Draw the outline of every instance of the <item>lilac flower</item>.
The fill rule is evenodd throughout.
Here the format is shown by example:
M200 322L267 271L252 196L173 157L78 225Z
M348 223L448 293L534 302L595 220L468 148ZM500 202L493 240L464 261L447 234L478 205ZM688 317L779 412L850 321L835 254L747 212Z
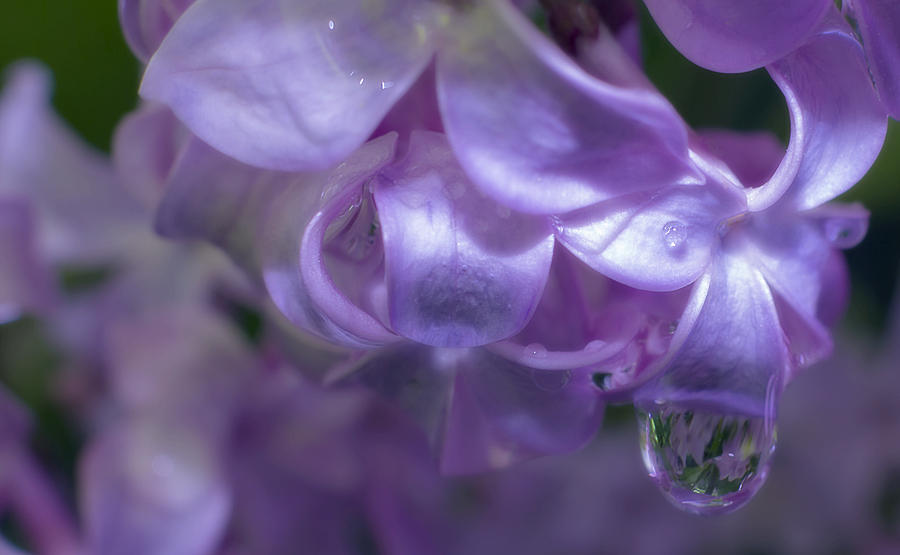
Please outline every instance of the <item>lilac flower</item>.
M0 323L15 318L24 311L50 312L58 296L53 271L57 265L109 263L122 253L122 249L135 231L130 219L136 212L135 205L116 187L111 170L99 155L74 136L49 108L49 77L44 69L34 64L22 63L12 67L0 104L0 255L4 261L0 273Z
M423 437L395 414L361 391L324 392L301 381L294 371L257 359L235 333L207 313L176 311L140 319L118 329L109 344L119 418L94 438L82 463L80 484L89 550L96 552L175 553L274 553L304 545L323 553L351 553L366 537L386 551L400 553L434 552L438 536L431 529L440 490ZM159 365L159 353L165 353L165 364Z
M59 496L52 483L28 451L27 440L31 426L31 418L26 408L10 395L5 388L0 387L0 455L0 511L12 513L39 552L74 555L80 552L80 543L74 523L66 511ZM4 538L0 537L0 548L5 553L15 554L20 551L10 548Z
M588 371L556 376L546 372L550 384L540 389L541 363L563 370L606 360L621 352L642 327L636 324L619 335L603 331L584 314L572 322L577 335L567 337L568 343L535 342L541 329L498 346L499 354L468 349L515 336L538 310L554 247L548 221L503 210L473 194L440 134L415 133L405 157L395 157L393 136L377 138L332 172L317 174L288 174L262 171L229 159L197 141L191 142L173 170L157 225L167 234L205 237L226 248L251 274L258 277L277 305L293 324L332 342L360 350L387 346L410 340L438 348L418 350L399 346L359 359L360 354L329 374L332 381L356 370L406 398L421 394L411 407L444 444L441 455L446 471L471 471L485 466L500 466L541 453L573 449L585 441L598 426L600 414ZM451 420L469 410L468 418L483 418L482 445L475 441L473 425ZM491 227L517 222L518 237L502 237ZM395 366L404 359L420 361L404 374ZM468 430L469 440L453 439L451 430ZM538 370L521 363L536 358ZM411 396L407 381L420 384ZM601 295L597 300L601 305L615 298ZM504 289L515 282L518 296ZM401 221L418 222L417 227L399 225ZM572 275L567 282L578 284L581 277ZM454 407L441 410L452 397ZM463 396L465 387L476 397Z
M691 161L705 176L705 185L682 181L658 190L624 195L554 217L559 241L595 270L635 288L672 291L700 279L673 341L674 346L691 337L710 341L696 351L710 357L726 351L731 355L742 350L755 362L747 366L772 369L786 366L782 355L769 348L758 352L772 360L757 360L752 343L779 345L783 326L794 335L792 316L778 317L770 287L794 309L813 337L828 337L815 322L821 267L830 249L828 237L815 221L828 219L828 209L813 209L851 187L870 166L882 144L886 124L884 114L866 77L866 69L858 43L836 13L832 13L792 52L770 66L770 72L785 95L792 120L791 143L779 162L780 150L770 144L758 154L775 153L776 158L752 163L766 170L733 175L747 167L746 161L730 168L710 154L698 138L691 138ZM530 80L517 63L506 64L518 72L507 79L487 80L476 63L461 56L443 67L456 78L439 79L439 91L446 114L458 109L459 126L446 117L448 136L468 174L488 193L525 210L540 204L557 175L581 171L596 145L579 140L592 104L580 103L577 110L566 109L572 102L553 104L552 99L565 98L560 88L575 91L598 80L576 68L555 80ZM553 156L538 166L524 166L518 140L527 132L507 133L499 119L529 122L530 128L550 129L573 140L572 158ZM589 67L593 74L628 83L635 91L647 90L647 82L625 63ZM717 138L715 148L726 163L747 158L743 140ZM508 113L514 97L551 99L549 104L521 115ZM723 351L715 345L744 333L720 334L717 330L745 328L755 329L748 342ZM797 358L816 359L827 350L827 340L807 341ZM858 237L857 215L850 211L826 225L834 232L845 222L852 237ZM469 43L487 52L503 42L491 33ZM750 252L732 256L745 248L767 265L765 281L749 261ZM480 90L481 108L452 87L462 83L469 86L463 92ZM553 195L579 194L575 182L564 188L558 181ZM515 200L508 199L511 181L521 192ZM730 152L726 141L735 140L741 148ZM762 303L755 317L750 310L758 299ZM689 135L682 123L677 135ZM740 372L724 373L740 380ZM701 365L718 365L714 358ZM491 123L492 114L504 114ZM723 370L742 365L728 363ZM758 149L759 138L749 145ZM489 108L483 104L499 100Z
M775 400L796 371L830 352L830 338L822 322L846 294L840 284L835 292L824 288L833 284L834 248L850 247L864 235L866 213L858 207L843 208L821 205L852 186L870 166L883 142L886 118L869 81L862 51L846 25L833 10L813 31L768 69L787 98L792 124L791 142L782 159L778 148L757 149L760 138L706 137L713 147L703 146L701 138L691 138L691 161L705 174L705 183L673 184L657 191L622 196L554 217L559 241L594 269L626 284L648 290L671 290L697 281L670 345L668 364L651 365L640 375L612 376L608 399L633 398L653 416L671 423L684 411L707 411L683 431L690 438L708 423L725 425L720 415L739 415L754 432L749 438L755 459L743 489L733 496L713 486L704 494L678 498L690 484L670 484L674 468L656 458L673 449L680 460L696 445L665 445L647 454L648 465L673 498L705 512L713 504L730 511L762 484L773 439L771 429ZM459 99L458 127L445 117L448 135L467 173L491 195L509 195L502 174L527 193L509 201L515 208L541 202L544 184L563 172L579 172L583 166L557 158L526 173L515 145L503 143L524 133L508 136L498 123L485 125L493 114L502 114L513 103L505 100L490 110L470 110L473 104L438 77L445 116ZM481 86L481 98L504 99L528 91L526 98L537 97L536 91L554 91L547 97L560 98L559 83L510 78L488 81L473 62L460 57L453 84L473 80L472 91ZM542 127L579 138L587 106L577 112L533 110L523 119L544 117ZM776 157L727 166L730 161L774 152ZM590 156L588 143L572 153L573 161ZM491 34L476 43L486 50L498 43ZM571 88L589 76L582 73L568 81ZM662 437L675 439L675 435L647 436L646 446ZM646 83L632 77L633 87L646 88ZM556 195L570 190L555 188Z

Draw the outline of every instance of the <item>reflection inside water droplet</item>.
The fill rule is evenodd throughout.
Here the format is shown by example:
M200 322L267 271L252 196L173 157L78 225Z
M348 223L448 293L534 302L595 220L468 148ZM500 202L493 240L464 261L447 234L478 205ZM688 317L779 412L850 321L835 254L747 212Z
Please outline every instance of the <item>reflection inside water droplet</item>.
M730 512L746 504L765 482L776 441L775 427L768 426L765 419L676 409L664 403L655 406L649 411L638 411L643 459L648 472L667 498L680 509L697 514L713 514Z
M687 231L686 226L682 222L673 220L666 223L663 227L663 238L666 246L670 249L677 249L684 243L687 237Z

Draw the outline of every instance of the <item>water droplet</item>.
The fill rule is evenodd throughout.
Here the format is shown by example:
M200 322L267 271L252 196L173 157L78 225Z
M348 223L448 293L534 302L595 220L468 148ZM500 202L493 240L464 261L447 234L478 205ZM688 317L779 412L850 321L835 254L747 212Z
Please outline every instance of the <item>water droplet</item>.
M592 381L596 387L604 391L610 389L612 382L612 374L605 372L597 372L592 375Z
M535 386L544 391L553 392L562 390L571 380L571 370L548 370L532 369L531 375Z
M333 20L329 20L328 22L328 26L329 30L334 30L335 26L335 22Z
M666 246L670 249L676 249L683 245L687 237L687 232L686 225L679 221L673 220L664 224L663 229L663 236Z
M537 343L533 343L528 345L524 348L525 355L533 358L540 359L546 358L548 353L546 348L541 344Z
M359 83L359 85L363 85L365 80L364 76L363 78L360 78Z
M747 503L765 482L775 447L776 435L774 428L767 425L766 419L677 409L664 403L655 405L651 411L638 411L641 428L641 445L644 463L650 475L668 499L679 508L697 514L711 514L731 512Z
M863 219L856 220L841 218L833 218L824 221L824 231L826 238L835 248L844 249L850 248L858 244L865 236L867 229L867 221Z
M596 339L587 343L584 348L585 351L598 351L606 346L606 342L602 340Z
M670 322L669 322L666 329L668 335L674 335L677 330L679 324L679 320L674 320Z
M797 368L801 368L806 366L807 361L806 356L802 353L794 353L792 356L792 360L794 364Z
M393 87L395 83L392 81L382 81L381 84L381 90L385 90L389 89Z

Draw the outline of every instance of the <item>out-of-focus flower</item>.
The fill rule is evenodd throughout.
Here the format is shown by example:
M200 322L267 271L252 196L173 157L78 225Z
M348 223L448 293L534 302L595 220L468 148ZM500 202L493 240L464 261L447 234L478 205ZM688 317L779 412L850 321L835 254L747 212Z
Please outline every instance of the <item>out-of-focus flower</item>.
M64 555L75 555L80 553L80 540L73 520L67 512L54 485L29 452L27 442L31 426L31 419L26 408L11 396L4 387L0 387L0 514L12 514L40 552ZM0 535L0 552L14 554L20 552L8 546L5 539Z
M0 322L16 318L24 311L49 312L54 306L59 294L54 273L62 265L113 264L124 252L137 232L133 219L138 213L137 206L116 183L111 168L101 155L82 143L49 108L50 80L46 70L34 63L24 62L10 68L0 103L0 213L0 255L4 263L0 267Z
M82 462L80 487L89 549L97 553L289 553L301 545L322 553L353 553L371 543L390 553L420 553L440 550L436 507L442 491L423 437L399 416L361 391L324 391L303 382L294 371L259 360L242 340L219 319L200 312L172 311L153 315L119 328L108 346L119 418L94 438Z
M672 498L699 511L732 510L754 493L765 476L774 442L773 418L778 397L797 369L819 360L832 349L826 326L839 311L846 291L838 249L854 245L865 234L867 213L860 208L823 205L852 186L872 164L884 139L887 118L870 81L862 48L836 9L817 1L784 8L785 21L799 5L792 35L779 28L767 50L742 63L765 64L787 100L792 126L790 143L784 152L767 137L692 133L611 36L598 33L596 49L580 53L577 63L535 29L514 4L503 0L454 6L433 2L388 2L373 11L356 2L279 4L270 0L247 3L199 1L177 21L147 66L143 96L166 103L198 138L187 138L181 154L151 145L146 152L174 162L158 214L158 230L172 237L203 237L223 247L265 287L275 303L293 324L328 341L361 351L328 374L379 385L418 409L440 443L444 470L474 470L581 445L599 418L599 404L591 400L592 378L606 400L636 400L646 413L645 461ZM166 143L165 117L152 106L141 116L154 142ZM566 312L575 314L572 337L561 341L550 325ZM616 309L635 314L618 330L603 323ZM401 109L409 102L430 117L418 123ZM753 41L740 36L728 48L739 50ZM586 303L576 291L603 291ZM710 6L709 26L722 13Z

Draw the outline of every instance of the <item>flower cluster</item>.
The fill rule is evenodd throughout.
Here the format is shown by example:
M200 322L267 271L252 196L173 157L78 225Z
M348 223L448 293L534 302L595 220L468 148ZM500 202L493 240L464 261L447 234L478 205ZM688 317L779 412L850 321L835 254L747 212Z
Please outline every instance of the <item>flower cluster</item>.
M842 312L848 286L840 250L855 245L865 234L868 213L859 206L827 203L854 185L876 158L884 139L888 111L896 103L897 43L890 35L898 11L884 2L847 2L842 15L829 0L782 2L647 2L648 9L674 45L694 62L717 71L744 71L764 66L785 97L792 126L786 150L771 135L690 129L646 77L635 59L634 14L627 2L598 11L591 3L486 1L477 3L397 0L382 2L199 1L188 6L122 0L120 10L129 41L147 62L140 93L149 103L124 125L116 155L156 161L148 170L165 176L155 226L165 237L206 239L225 249L266 291L291 325L343 348L343 361L324 372L328 383L365 383L407 407L425 426L448 474L502 467L524 458L572 450L592 436L606 402L632 401L639 408L646 465L666 494L689 511L732 510L750 497L764 480L774 443L774 418L778 397L797 371L825 357L832 350L828 328ZM536 13L549 22L550 37L529 20Z
M0 388L0 504L8 502L40 551L59 553L276 553L302 543L310 552L497 553L493 535L543 492L568 492L559 475L534 465L494 478L473 477L448 484L440 475L473 474L583 447L596 433L608 404L634 403L645 467L667 499L699 515L728 512L747 504L771 473L779 402L790 381L833 351L830 329L841 317L850 288L842 250L855 246L867 232L868 212L858 204L832 203L866 174L883 145L889 116L900 117L900 8L885 0L763 0L644 0L649 13L671 43L692 62L718 72L766 71L783 95L791 123L787 147L770 133L691 128L649 80L641 65L637 11L629 0L118 0L124 37L144 66L140 106L119 124L110 161L79 143L48 109L48 78L36 65L13 70L0 103L0 323L38 314L66 358L57 393L84 425L87 442L76 485L83 527L75 525L27 449L28 412ZM582 477L598 466L632 469L610 441L564 467ZM105 277L88 291L68 291L54 276L73 267L101 268ZM567 521L553 545L588 552L594 536L579 529L577 517L543 516ZM696 548L696 535L684 533L684 550ZM518 552L550 550L523 543Z

